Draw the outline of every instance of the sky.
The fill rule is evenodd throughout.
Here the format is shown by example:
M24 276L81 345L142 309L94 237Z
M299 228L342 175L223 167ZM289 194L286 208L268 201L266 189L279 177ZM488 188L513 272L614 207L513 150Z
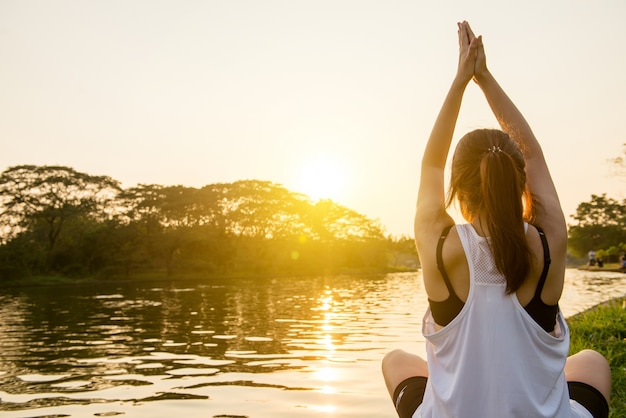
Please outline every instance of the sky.
M568 221L580 203L590 201L593 193L624 200L626 179L615 174L609 160L620 155L626 142L626 49L624 45L624 0L530 0L522 2L444 0L440 1L378 0L0 0L0 171L23 164L67 166L89 174L110 176L129 188L139 184L182 185L192 187L247 179L268 180L316 199L326 197L380 222L389 234L411 236L421 155L438 111L455 73L458 54L456 21L468 20L477 34L483 35L488 67L526 117L542 145ZM452 146L467 130L498 126L477 86L468 85Z

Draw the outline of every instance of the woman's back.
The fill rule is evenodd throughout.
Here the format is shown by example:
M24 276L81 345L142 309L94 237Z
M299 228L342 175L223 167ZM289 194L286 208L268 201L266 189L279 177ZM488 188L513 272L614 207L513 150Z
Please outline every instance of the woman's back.
M469 269L463 246L457 233L453 228L442 244L441 262L445 269L456 294L464 302L469 292ZM515 293L522 306L526 306L532 299L544 268L544 248L539 234L535 228L531 227L526 229L525 237L531 254L531 265L530 270L524 282ZM543 302L549 305L554 305L558 303L562 290L565 272L565 264L552 256L541 298ZM433 250L432 260L426 260L426 264L431 268L424 268L423 275L424 279L427 283L427 287L429 299L439 301L445 300L449 295L438 266L436 251L436 246ZM552 254L557 241L565 239L561 237L554 238L545 232L547 244ZM489 236L488 231L483 231L480 227L474 226L476 233L481 236ZM436 236L440 237L441 231Z
M462 309L454 319L442 329L435 321L430 310L425 315L422 332L427 340L427 352L431 371L419 416L471 416L492 417L513 416L536 417L553 417L570 416L569 401L563 369L568 350L569 338L567 327L562 317L558 316L554 336L546 332L528 313L520 303L516 294L506 294L506 280L495 266L488 238L480 236L470 224L456 225L455 231L467 256L469 279L469 291Z

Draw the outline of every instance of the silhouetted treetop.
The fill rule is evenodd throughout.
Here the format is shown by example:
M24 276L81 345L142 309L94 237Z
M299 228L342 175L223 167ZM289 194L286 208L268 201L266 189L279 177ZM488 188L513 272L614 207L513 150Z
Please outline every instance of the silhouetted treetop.
M26 274L59 272L68 275L90 275L104 272L108 275L129 275L134 271L196 272L200 273L298 271L368 267L386 267L385 252L388 241L381 226L378 222L330 200L313 201L305 195L287 190L281 185L267 181L251 180L211 184L198 188L176 185L141 184L122 190L119 182L107 176L95 176L79 172L69 167L24 165L8 168L0 176L0 232L2 236L1 255L5 264Z

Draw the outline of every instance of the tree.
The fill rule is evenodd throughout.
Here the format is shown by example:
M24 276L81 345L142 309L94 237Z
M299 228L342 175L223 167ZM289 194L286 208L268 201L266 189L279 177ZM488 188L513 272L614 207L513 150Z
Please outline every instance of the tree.
M227 222L227 231L236 236L243 236L265 238L282 238L292 236L300 233L304 227L303 223L302 214L310 204L306 196L291 192L280 185L268 181L250 180L242 180L223 186L223 196L220 200L220 210Z
M578 257L583 257L591 250L607 249L626 243L626 200L620 202L605 195L592 195L591 201L580 203L575 214L571 216L577 223L569 226L569 247L571 252Z
M118 204L121 208L121 222L128 225L127 231L136 234L133 241L137 244L130 251L138 255L130 259L138 260L147 255L144 266L165 267L167 274L172 275L174 271L199 270L208 273L213 273L228 262L225 258L231 244L226 239L226 228L227 220L221 207L226 199L229 185L210 185L199 189L181 186L140 185L123 191L120 195ZM127 261L129 257L121 257ZM127 254L129 249L124 249Z
M306 273L386 268L390 244L378 222L330 200L313 203L307 196L289 191L282 186L268 181L250 180L206 185L200 189L182 186L140 185L122 191L118 182L106 176L92 176L67 167L24 165L10 168L0 175L0 233L0 277L15 277L37 273L59 273L66 276L130 277L134 272L194 275L233 273L239 274Z
M107 176L95 176L79 172L69 167L22 165L8 168L0 176L0 226L3 232L2 239L5 243L19 234L30 231L36 239L45 240L46 254L45 264L48 270L52 269L54 252L66 223L71 219L87 216L100 222L110 216L112 209L108 205L120 189L118 182Z

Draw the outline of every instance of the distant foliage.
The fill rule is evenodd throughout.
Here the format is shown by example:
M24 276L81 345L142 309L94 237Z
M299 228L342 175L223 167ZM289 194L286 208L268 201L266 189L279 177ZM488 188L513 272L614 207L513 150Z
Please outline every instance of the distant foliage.
M576 257L586 258L589 251L596 251L597 256L607 262L618 262L622 254L626 254L626 200L620 201L607 197L606 194L591 196L591 201L581 203L572 217L575 222L569 226L569 252ZM608 160L615 175L626 178L626 142L617 157Z
M601 251L616 262L619 256L626 251L626 200L620 202L605 195L592 195L591 201L580 203L575 214L571 217L577 222L569 227L569 248L571 253L578 257L585 257L590 250Z
M330 200L312 202L307 196L289 191L280 185L265 181L251 180L206 185L201 188L180 186L144 185L122 189L117 181L105 176L92 176L67 167L23 165L9 168L0 175L0 278L56 274L68 277L96 277L129 278L144 274L174 276L273 274L301 274L350 271L378 271L407 262L415 267L417 258L414 247L386 236L380 223Z

